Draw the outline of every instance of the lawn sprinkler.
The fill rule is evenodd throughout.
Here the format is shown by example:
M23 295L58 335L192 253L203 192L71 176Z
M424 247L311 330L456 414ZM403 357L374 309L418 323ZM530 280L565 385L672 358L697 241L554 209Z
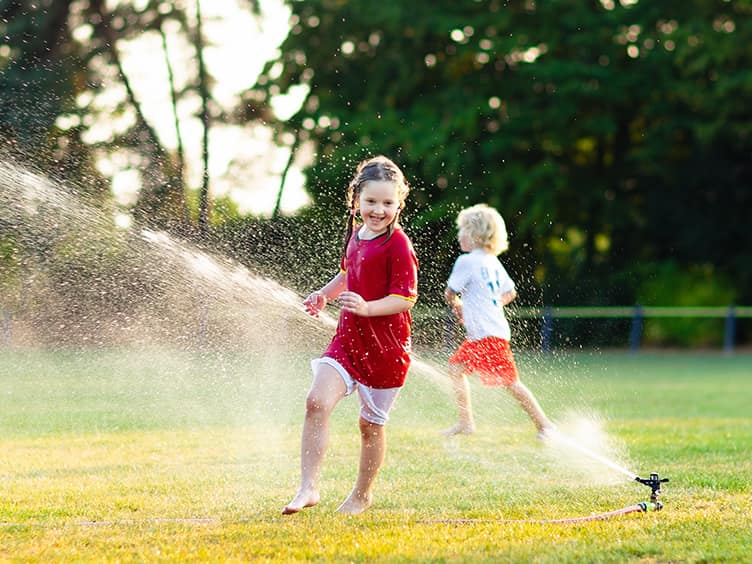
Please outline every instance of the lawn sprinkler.
M661 492L661 483L668 482L668 478L661 479L657 473L651 473L648 479L641 478L627 469L619 465L598 453L591 450L571 439L559 433L556 437L560 444L566 445L613 469L622 473L632 479L651 488L650 502L642 502L638 504L642 511L657 511L662 509L662 503L657 499Z
M511 523L518 522L548 524L562 524L598 521L634 513L643 513L659 511L663 508L663 504L658 500L661 490L661 484L669 482L669 478L660 478L658 473L651 473L648 479L641 478L629 470L619 465L598 453L593 451L560 433L551 436L559 444L568 446L605 465L625 475L630 479L645 485L651 488L651 493L649 501L645 501L608 512L584 516L556 519L494 519L494 521ZM423 522L444 523L474 523L488 521L483 519L440 519Z
M664 505L657 499L661 492L661 484L669 481L669 478L659 478L658 473L651 473L649 479L644 479L634 475L634 480L651 488L650 502L641 502L612 511L584 516L556 519L496 519L493 521L514 523L518 522L546 524L565 524L580 523L594 521L598 521L634 513L646 513L652 511L660 511ZM468 524L489 521L482 519L441 519L439 520L422 521L433 523L457 523Z
M634 480L651 488L650 504L653 504L652 509L656 511L663 509L662 503L657 499L661 492L661 483L669 482L669 478L663 478L661 479L657 473L651 473L649 479L644 479L636 476ZM646 506L646 512L648 509L647 504Z

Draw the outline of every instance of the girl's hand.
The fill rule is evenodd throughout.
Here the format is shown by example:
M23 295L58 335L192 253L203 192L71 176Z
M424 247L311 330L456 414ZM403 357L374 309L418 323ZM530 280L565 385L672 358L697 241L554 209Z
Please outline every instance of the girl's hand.
M345 291L340 294L338 300L341 307L346 311L348 311L360 316L369 316L369 309L368 302L362 298L359 294L349 291Z
M303 305L305 308L307 313L315 317L324 309L328 301L326 296L320 291L313 292L304 300Z

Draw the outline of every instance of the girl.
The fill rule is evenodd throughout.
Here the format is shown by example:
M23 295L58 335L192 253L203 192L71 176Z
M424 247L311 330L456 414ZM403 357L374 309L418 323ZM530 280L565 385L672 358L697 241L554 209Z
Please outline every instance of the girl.
M541 438L554 432L553 426L528 388L518 380L517 370L509 343L512 334L502 308L517 297L514 283L496 257L508 248L507 233L503 219L497 211L483 203L460 211L457 220L458 238L463 254L456 261L447 283L446 300L466 330L466 339L449 359L451 376L454 386L459 415L457 424L442 432L447 435L470 434L475 430L467 375L478 371L482 384L489 386L505 386L534 422Z
M358 475L354 488L337 511L349 514L363 513L371 504L374 480L384 460L386 449L385 425L390 411L404 382L410 363L411 341L411 309L417 300L417 260L410 241L399 225L399 213L410 190L401 170L389 159L379 156L360 163L348 188L347 201L350 212L339 273L322 288L310 294L303 302L307 312L315 316L331 301L338 298L341 309L337 330L331 343L322 356L312 362L313 382L307 397L301 444L301 482L296 496L283 509L282 514L291 514L320 503L319 475L328 440L330 415L340 400L357 390L360 400L360 419L361 449ZM354 226L356 213L360 215L361 225Z

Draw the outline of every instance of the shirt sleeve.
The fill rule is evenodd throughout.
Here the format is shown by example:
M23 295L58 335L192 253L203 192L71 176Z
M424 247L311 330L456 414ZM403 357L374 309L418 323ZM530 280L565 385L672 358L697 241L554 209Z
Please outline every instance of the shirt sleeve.
M401 231L396 231L392 236L392 245L390 261L390 274L388 295L397 296L413 301L417 300L417 279L418 261L410 241L406 235Z
M515 284L503 266L501 266L500 271L500 292L503 294L515 290Z
M456 260L447 282L447 287L455 293L458 294L462 293L466 288L470 278L471 272L467 258L467 255L461 255Z

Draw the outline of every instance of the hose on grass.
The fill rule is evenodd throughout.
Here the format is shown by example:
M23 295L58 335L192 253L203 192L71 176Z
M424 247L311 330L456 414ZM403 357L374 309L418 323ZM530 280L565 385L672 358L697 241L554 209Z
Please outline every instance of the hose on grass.
M641 512L644 513L652 511L658 511L662 509L662 503L649 501L647 502L642 502L612 511L592 515L558 519L447 519L427 520L419 521L422 523L445 524L467 524L491 522L518 523L553 524L565 524L604 520L618 516Z

